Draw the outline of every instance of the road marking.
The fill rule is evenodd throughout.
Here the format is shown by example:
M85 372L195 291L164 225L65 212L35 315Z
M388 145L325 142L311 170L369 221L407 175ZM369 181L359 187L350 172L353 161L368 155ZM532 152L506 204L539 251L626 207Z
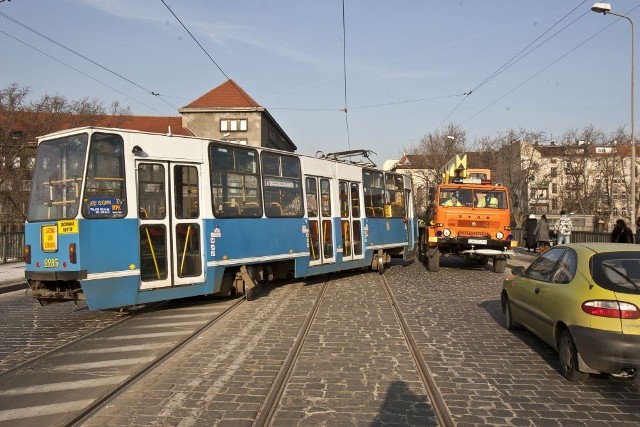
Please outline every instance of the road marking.
M96 341L121 340L130 339L136 339L151 338L173 336L186 335L191 333L188 331L176 331L172 332L153 333L145 334L123 335L111 337L99 338L93 339Z
M78 411L83 409L90 405L95 400L91 399L86 400L81 400L62 403L58 403L47 405L34 406L17 409L7 410L0 410L0 422L5 421L34 417L57 414Z
M67 365L60 365L49 368L54 371L74 371L86 369L96 369L120 366L136 365L137 364L148 363L156 359L156 357L139 357L141 358L120 359L97 362L78 363Z
M125 380L130 376L124 375L116 376L104 378L82 380L54 383L37 385L33 386L19 387L11 389L0 391L0 395L5 396L12 396L39 393L45 393L55 391L78 389L104 386L107 385L119 384Z
M147 350L151 350L168 347L174 345L168 341L163 343L154 343L138 345L119 346L115 347L108 348L104 348L89 350L84 350L70 351L61 353L61 355L70 355L93 354L100 354L116 352L118 353L123 352L129 352Z
M207 321L207 318L199 321L180 322L166 323L157 323L149 325L132 326L131 329L146 329L166 327L177 327L184 326L201 325Z

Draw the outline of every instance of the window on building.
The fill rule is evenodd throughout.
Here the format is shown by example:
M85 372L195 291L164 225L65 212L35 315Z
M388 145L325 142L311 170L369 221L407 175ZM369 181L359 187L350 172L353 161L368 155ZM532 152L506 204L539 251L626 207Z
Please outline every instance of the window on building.
M558 192L558 185L555 183L553 183L552 186L552 194L557 194Z
M552 167L550 173L551 177L557 177L557 169L556 167Z
M243 131L241 132L247 131L248 127L248 119L220 119L220 131L227 132L231 131L232 132Z

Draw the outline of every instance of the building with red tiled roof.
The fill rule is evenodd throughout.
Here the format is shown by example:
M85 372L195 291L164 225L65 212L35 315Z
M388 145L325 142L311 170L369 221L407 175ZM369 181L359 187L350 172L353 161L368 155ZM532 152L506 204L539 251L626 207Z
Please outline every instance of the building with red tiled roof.
M179 110L182 115L182 126L190 131L196 136L231 141L253 146L259 146L273 148L288 151L295 151L297 147L266 109L260 105L239 86L233 80L229 80L203 95Z
M181 136L195 136L192 132L182 126L182 117L178 116L174 117L144 116L123 116L118 126L125 129L129 129L147 132L169 134Z

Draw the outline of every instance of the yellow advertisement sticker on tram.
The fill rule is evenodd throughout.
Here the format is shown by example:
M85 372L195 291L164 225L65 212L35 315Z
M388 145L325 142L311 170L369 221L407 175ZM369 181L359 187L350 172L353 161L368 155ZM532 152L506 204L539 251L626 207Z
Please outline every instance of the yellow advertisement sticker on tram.
M53 252L57 251L57 235L58 229L56 225L46 225L41 227L41 242L42 250L46 252Z
M58 234L77 234L78 232L78 221L76 220L64 220L62 221L58 221Z

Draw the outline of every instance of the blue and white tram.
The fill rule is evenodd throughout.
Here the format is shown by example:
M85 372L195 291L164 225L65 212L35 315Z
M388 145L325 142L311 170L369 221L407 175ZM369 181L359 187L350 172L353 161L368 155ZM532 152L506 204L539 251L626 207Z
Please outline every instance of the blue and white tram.
M32 296L44 304L52 302L86 300L89 309L107 309L199 295L240 293L249 296L253 286L275 278L299 277L368 266L381 272L391 257L413 258L417 232L409 177L338 159L320 158L214 140L108 128L84 127L52 134L39 138L25 232L25 274Z

